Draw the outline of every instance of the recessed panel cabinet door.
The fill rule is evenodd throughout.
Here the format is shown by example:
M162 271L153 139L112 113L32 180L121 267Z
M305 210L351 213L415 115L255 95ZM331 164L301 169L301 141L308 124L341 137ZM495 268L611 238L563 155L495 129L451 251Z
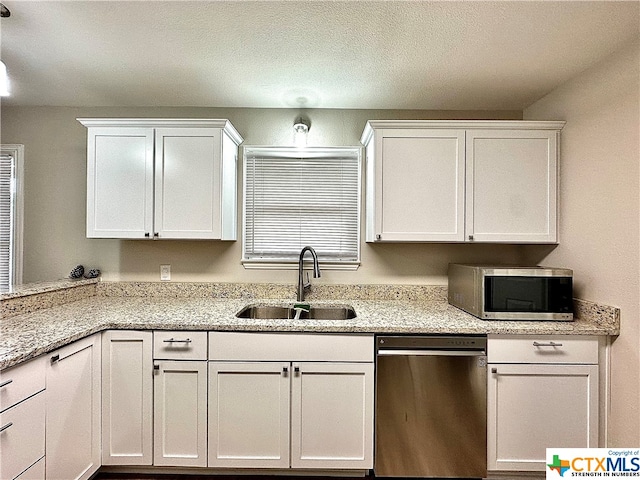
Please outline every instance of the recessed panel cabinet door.
M373 363L293 363L291 422L291 468L325 468L346 469L353 468L366 469L373 468Z
M87 238L143 238L153 232L153 173L154 163L153 140L154 136L152 128L133 128L104 127L89 129L88 137L87 190Z
M279 362L209 362L209 467L264 468L289 468L289 442L290 364Z
M155 228L161 238L186 238L210 239L221 238L221 130L213 128L157 128L156 134L155 211Z
M50 362L46 374L46 401L47 405L46 420L46 479L51 480L73 480L90 478L100 466L101 433L100 426L101 386L101 362L100 333L75 342L49 354Z
M598 447L598 365L526 364L490 364L491 372L488 377L488 414L487 419L488 441L488 470L527 471L545 471L546 448L575 448Z
M468 130L466 142L467 158L466 203L466 231L468 240L484 242L513 242L540 243L557 241L557 131L541 130Z
M207 361L154 361L158 368L154 382L154 466L178 466L205 467L207 463Z
M463 241L464 235L465 130L412 129L385 129L375 139L375 158L367 158L367 162L376 162L370 187L375 190L375 234L372 240L379 241Z
M102 465L152 465L152 459L153 373L152 354L152 331L108 331L103 334L102 345L103 350L102 433Z

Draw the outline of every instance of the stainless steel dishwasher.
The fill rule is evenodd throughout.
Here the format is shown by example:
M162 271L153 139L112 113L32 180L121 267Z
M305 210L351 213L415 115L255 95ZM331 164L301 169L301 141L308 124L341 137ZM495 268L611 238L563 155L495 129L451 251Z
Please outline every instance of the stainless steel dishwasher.
M375 476L386 477L484 478L487 472L486 433L486 336L378 336L376 340L376 387Z

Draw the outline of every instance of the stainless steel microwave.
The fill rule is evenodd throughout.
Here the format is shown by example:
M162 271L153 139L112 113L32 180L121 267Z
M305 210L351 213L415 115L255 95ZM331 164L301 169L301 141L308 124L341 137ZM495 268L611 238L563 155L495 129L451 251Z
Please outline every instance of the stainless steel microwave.
M450 264L448 274L448 300L450 304L482 319L491 320L536 320L573 321L573 273L571 269L542 267L470 265L466 264Z

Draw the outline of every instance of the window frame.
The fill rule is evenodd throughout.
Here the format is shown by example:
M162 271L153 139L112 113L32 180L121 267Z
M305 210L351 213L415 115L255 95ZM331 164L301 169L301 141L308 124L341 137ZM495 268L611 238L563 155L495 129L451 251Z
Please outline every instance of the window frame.
M12 252L11 265L11 284L7 287L10 292L14 286L22 284L23 280L23 248L24 214L24 145L20 144L0 144L0 154L7 154L13 157L15 161L14 192L13 217L11 237Z
M362 224L363 182L363 172L364 150L362 146L323 147L261 146L241 146L242 152L241 158L242 164L242 228L241 232L242 238L242 254L241 263L245 269L296 270L298 266L299 259L297 255L293 258L266 258L262 259L246 258L247 226L246 220L247 216L247 152L253 153L262 151L271 153L284 152L283 156L300 157L306 152L313 154L316 159L318 155L335 156L342 152L349 152L357 157L357 190L356 195L357 199L356 212L357 221L356 230L356 260L335 261L320 259L321 269L334 270L357 270L361 263Z

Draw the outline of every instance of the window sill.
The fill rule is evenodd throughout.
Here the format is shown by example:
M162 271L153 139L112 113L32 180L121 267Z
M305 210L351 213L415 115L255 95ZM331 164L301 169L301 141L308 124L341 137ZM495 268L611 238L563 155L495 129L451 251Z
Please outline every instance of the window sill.
M283 270L298 270L298 261L274 260L242 260L242 263L245 269ZM361 263L357 261L347 262L342 262L320 261L319 263L321 270L331 270L354 271L358 269ZM308 266L309 262L305 261L305 266Z

